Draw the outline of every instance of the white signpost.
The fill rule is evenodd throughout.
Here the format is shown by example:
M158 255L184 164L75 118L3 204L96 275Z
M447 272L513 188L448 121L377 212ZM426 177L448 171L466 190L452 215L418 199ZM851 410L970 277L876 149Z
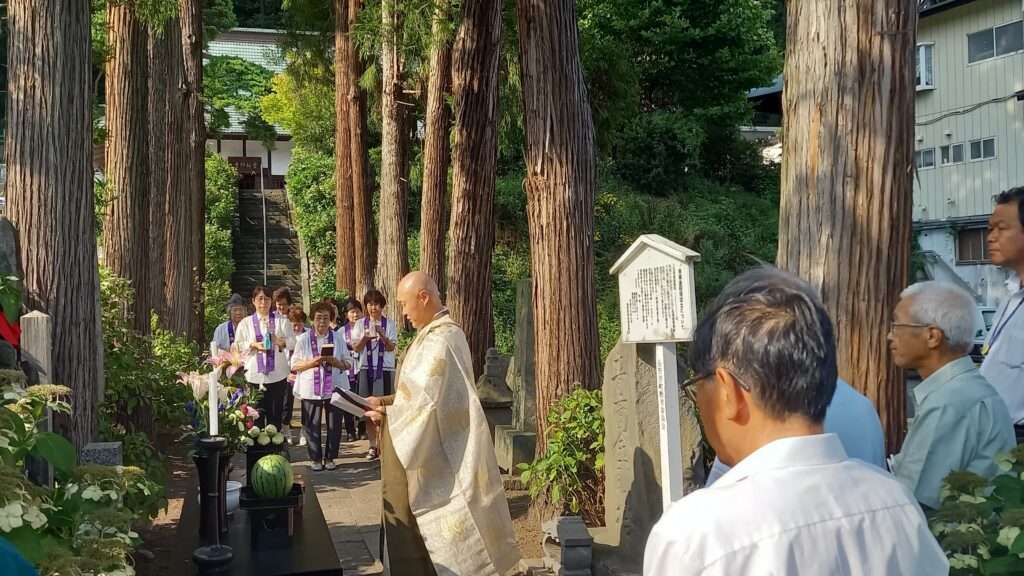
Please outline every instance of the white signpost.
M700 258L699 254L657 235L641 235L612 267L610 273L617 276L623 342L655 344L660 423L661 471L663 510L683 496L678 382L675 343L692 340L696 324L696 306L693 267Z

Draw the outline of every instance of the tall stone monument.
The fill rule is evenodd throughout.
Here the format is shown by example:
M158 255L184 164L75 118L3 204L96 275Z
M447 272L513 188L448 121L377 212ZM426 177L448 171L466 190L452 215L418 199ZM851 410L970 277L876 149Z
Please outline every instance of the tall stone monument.
M605 365L603 388L605 428L605 503L606 527L595 530L595 574L639 574L647 537L662 513L661 464L658 387L655 365L655 344L628 344L619 342L609 355ZM703 486L705 478L703 460L702 435L695 408L683 394L679 398L681 455L683 466L683 487L686 494ZM684 380L688 371L680 360L677 372Z
M536 445L536 394L535 371L534 328L532 301L532 280L524 279L518 283L517 288L514 354L507 373L507 384L512 393L512 423L506 426L500 425L495 427L495 447L499 467L507 472L515 472L517 464L533 462Z

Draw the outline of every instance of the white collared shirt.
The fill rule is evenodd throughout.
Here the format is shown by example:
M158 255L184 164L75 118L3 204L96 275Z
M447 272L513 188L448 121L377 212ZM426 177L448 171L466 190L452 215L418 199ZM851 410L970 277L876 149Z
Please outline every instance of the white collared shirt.
M359 369L368 369L369 355L373 353L376 370L376 363L381 357L378 355L379 347L384 347L379 338L376 338L367 342L363 350L359 355ZM382 320L377 324L381 324L385 318L387 325L384 331L386 336L389 340L397 345L397 328L394 320L382 315ZM395 371L395 352L385 350L383 356L383 370L390 371ZM363 336L365 318L358 320L351 331L351 337L354 343L358 342ZM343 326L339 331L343 330Z
M275 314L275 325L271 331L274 335L285 340L286 346L283 350L274 345L275 361L274 370L268 374L263 374L258 371L258 354L254 351L250 352L245 361L245 377L248 382L254 384L261 384L272 383L286 380L290 373L288 351L293 350L295 345L295 336L291 324L287 319ZM235 338L235 345L243 352L250 349L251 345L256 342L255 331L253 327L252 315L246 317L241 321L236 329ZM260 329L262 334L267 334L269 317L259 317Z
M737 464L712 486L696 491L673 504L652 530L645 549L643 576L702 574L729 576L741 574L862 575L932 575L948 573L948 561L929 529L922 512L910 491L885 472L857 460L849 459L835 433L780 439L765 445Z
M230 319L216 326L213 336L213 340L221 350L229 350L232 344L229 331L229 326L233 323ZM237 327L236 329L236 338L237 336Z
M1021 278L1013 276L1004 283L1010 295L1001 304L995 315L992 327L986 339L987 352L981 365L981 373L997 391L1006 403L1013 423L1021 423L1024 419L1024 289L1021 285Z
M296 396L306 400L327 399L331 397L334 388L351 389L347 371L328 366L314 367L297 373L295 385ZM299 364L310 360L314 357L310 339L315 333L315 329L310 329L297 337L295 347L290 362L292 369ZM354 362L343 341L335 332L334 337L334 357L339 360L350 364ZM314 375L319 370L322 380L329 370L331 374L331 387L323 386L320 396L315 395L315 384ZM327 336L321 337L317 336L318 351L328 342Z

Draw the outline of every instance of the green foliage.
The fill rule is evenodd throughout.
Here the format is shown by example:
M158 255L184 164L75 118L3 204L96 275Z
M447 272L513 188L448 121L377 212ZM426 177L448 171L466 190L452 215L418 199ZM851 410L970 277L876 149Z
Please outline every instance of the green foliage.
M159 487L144 476L142 470L134 467L74 466L77 458L74 448L66 439L52 432L39 432L37 428L49 410L55 413L70 413L70 389L62 386L46 385L25 388L9 385L3 388L0 402L0 534L45 575L80 573L131 574L128 553L139 543L138 535L130 529L134 521L155 515L155 493ZM24 458L30 454L47 460L54 468L54 488L42 487L30 483L22 473Z
M333 156L295 146L290 166L285 179L289 197L294 207L297 232L306 250L310 265L310 279L312 295L329 295L333 290L335 275L335 192Z
M271 92L260 100L260 109L263 116L267 121L279 125L292 136L293 141L297 147L329 155L334 152L335 124L335 95L333 82L303 81L293 74L287 73L273 77Z
M272 150L276 140L276 132L273 126L264 119L260 112L260 100L270 93L273 72L259 65L234 56L211 56L203 66L204 100L207 105L209 117L208 128L213 135L222 132L230 127L230 111L241 116L244 130L249 138L260 141Z
M990 480L967 471L953 471L945 479L940 493L941 505L937 510L928 513L929 524L950 561L951 575L974 575L1017 574L1024 573L1024 496L1024 446L1019 446L1010 451L997 455L996 462L1000 473Z
M4 314L8 322L12 324L16 322L21 313L22 291L18 288L19 278L12 276L0 277L0 313Z
M283 28L282 0L233 0L234 8L234 13L237 17L239 26L243 27L277 29Z
M561 505L565 510L574 514L581 513L586 523L591 526L602 525L604 518L603 492L604 484L604 421L602 411L602 396L600 390L590 391L578 387L557 403L547 415L548 425L546 429L548 440L546 455L529 464L519 464L522 482L528 486L531 498L543 494L553 503Z
M705 140L705 135L701 125L690 116L674 112L658 110L638 116L618 136L613 143L614 164L617 174L638 191L655 195L665 195L671 193L687 173L692 173L699 167L701 150Z
M204 47L221 32L238 26L238 20L236 19L233 4L233 0L203 0L203 33Z
M233 229L239 201L237 187L239 176L236 169L218 154L207 152L205 161L206 169L205 279L204 283L205 305L204 314L206 334L210 336L215 328L223 319L224 306L230 297L230 279L235 269L233 254Z

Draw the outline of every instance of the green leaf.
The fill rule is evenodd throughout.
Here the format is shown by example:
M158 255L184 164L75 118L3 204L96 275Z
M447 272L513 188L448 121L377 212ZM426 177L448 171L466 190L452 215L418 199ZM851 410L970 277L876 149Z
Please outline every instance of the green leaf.
M46 459L55 469L64 472L70 472L76 464L76 453L72 444L66 439L58 434L51 432L40 432L35 437L35 444L30 452Z
M42 561L42 550L40 540L37 533L28 525L24 525L2 535L30 562L37 565Z
M1019 574L1024 572L1024 560L1017 556L1007 556L1003 557L998 557L982 562L983 573L992 575L999 574Z
M1018 535L1009 548L1010 553L1016 555L1024 553L1024 532Z
M530 479L532 475L531 470L527 469L522 472L520 479L523 484L528 484Z

